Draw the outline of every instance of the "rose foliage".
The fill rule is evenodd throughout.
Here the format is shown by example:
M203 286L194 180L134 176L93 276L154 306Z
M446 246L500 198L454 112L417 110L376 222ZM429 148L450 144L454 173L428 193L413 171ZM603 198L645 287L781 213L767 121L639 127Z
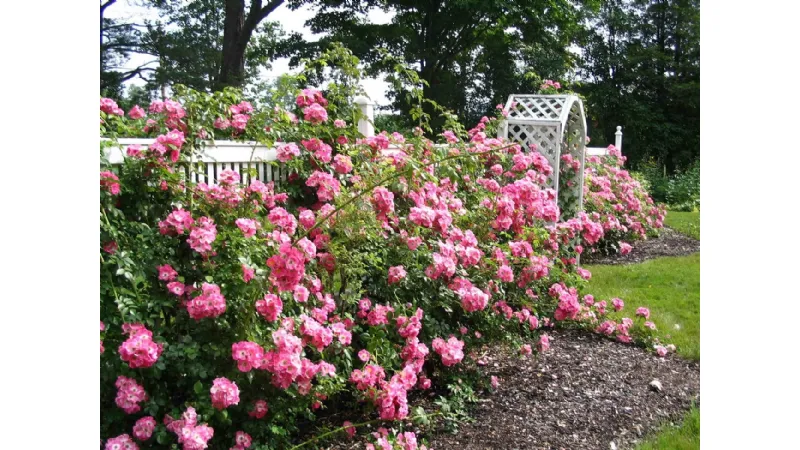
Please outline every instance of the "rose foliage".
M101 437L106 448L289 448L301 428L327 409L343 405L361 408L389 425L410 417L408 393L442 385L452 376L477 367L469 352L488 341L505 339L521 346L523 355L548 349L547 329L559 323L586 326L626 342L651 339L644 313L618 324L603 318L607 310L623 308L622 301L599 301L580 293L590 273L576 265L577 247L598 242L608 230L609 211L598 211L561 222L554 192L540 187L550 169L545 158L493 137L498 120L486 118L469 131L454 123L434 143L419 132L406 136L391 132L363 139L357 131L358 112L350 106L356 83L340 82L322 91L297 88L295 109L255 108L234 91L206 94L177 88L175 99L154 103L146 113L139 107L126 114L108 99L101 100L101 156L100 197ZM210 181L196 162L207 143L217 136L273 146L288 177L277 184L258 181L252 169L222 170ZM156 139L151 145L124 147L124 163L111 166L103 156L118 136L144 135ZM417 448L415 435L409 432L377 438L402 448ZM597 164L593 183L621 174Z

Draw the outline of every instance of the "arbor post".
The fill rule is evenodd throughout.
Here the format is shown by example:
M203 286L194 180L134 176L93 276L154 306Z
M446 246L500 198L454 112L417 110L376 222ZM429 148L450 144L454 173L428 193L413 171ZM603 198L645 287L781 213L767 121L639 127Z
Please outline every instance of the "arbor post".
M359 107L363 116L358 123L358 131L366 137L374 136L374 104L365 96L359 96L354 99L354 103Z

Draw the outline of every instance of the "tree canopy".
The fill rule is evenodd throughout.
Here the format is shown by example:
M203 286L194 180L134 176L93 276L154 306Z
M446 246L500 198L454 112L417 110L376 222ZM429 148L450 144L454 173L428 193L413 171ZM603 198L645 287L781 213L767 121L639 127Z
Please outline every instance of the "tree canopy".
M530 84L524 75L531 71L550 77L564 76L575 57L568 48L577 38L584 7L595 2L580 2L541 0L290 0L290 8L311 4L319 10L308 24L314 33L327 33L320 41L305 46L299 53L308 56L333 41L342 42L365 62L368 74L377 75L392 72L394 67L386 62L375 49L382 48L417 70L420 79L424 81L424 96L454 111L467 121L478 119L509 94ZM370 23L367 13L372 10L381 10L393 14L391 22L383 24ZM409 108L401 92L391 92L396 107L404 112Z
M231 85L253 92L271 83L259 78L259 73L278 57L292 56L293 65L305 58L314 58L335 43L341 43L359 58L369 76L396 78L398 63L410 68L416 74L392 85L387 95L400 116L380 120L406 128L414 124L409 113L418 99L409 93L416 87L428 99L458 115L465 123L474 123L513 93L536 92L544 79L554 79L585 97L593 146L613 143L615 126L624 126L624 151L633 165L649 160L670 172L687 167L699 157L699 0L207 0L140 0L158 12L161 20L132 23L104 18L104 13L116 0L101 1L101 92L117 98L143 95L139 90L126 94L121 85L134 79L146 80L146 91L155 92L177 83L207 92ZM304 42L298 33L287 34L279 24L267 20L283 4L292 9L310 6L315 13L306 25L322 38L313 42ZM132 53L147 55L147 63L141 67L121 69ZM440 132L444 119L438 118L432 104L426 103L424 112L431 115L433 132ZM384 11L390 20L379 23L369 19L372 11ZM327 75L321 71L314 83L323 84Z

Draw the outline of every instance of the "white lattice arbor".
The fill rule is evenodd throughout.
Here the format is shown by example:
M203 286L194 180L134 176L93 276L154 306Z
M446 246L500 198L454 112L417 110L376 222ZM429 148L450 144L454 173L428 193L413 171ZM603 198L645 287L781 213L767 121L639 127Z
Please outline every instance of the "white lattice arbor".
M586 124L582 101L575 95L553 95L511 94L504 108L509 112L497 135L519 143L525 148L533 148L546 157L553 169L553 173L548 179L547 186L556 191L562 213L562 220L574 217L583 207L583 181L586 141ZM581 163L579 170L573 170L562 162L562 156L568 154Z

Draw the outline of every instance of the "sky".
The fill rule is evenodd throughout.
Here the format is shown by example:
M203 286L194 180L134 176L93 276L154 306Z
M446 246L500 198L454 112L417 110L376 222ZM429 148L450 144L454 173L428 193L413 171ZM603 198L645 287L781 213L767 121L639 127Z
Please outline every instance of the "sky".
M300 32L306 40L315 41L322 35L312 34L309 28L304 23L314 15L314 9L307 6L292 12L284 3L271 14L266 20L280 23L286 32ZM154 9L137 6L133 0L121 0L106 9L105 16L109 18L139 21L143 19L156 20L160 17ZM378 105L388 105L389 101L386 96L389 84L381 79L373 78L363 79L363 86L369 97ZM281 58L273 61L271 69L262 71L262 77L267 78L273 78L288 72L298 72L289 69L289 58ZM393 15L380 11L371 11L369 15L371 23L388 23ZM146 55L133 55L124 68L135 68L149 61L153 57ZM129 82L138 85L145 84L141 79L137 78Z

